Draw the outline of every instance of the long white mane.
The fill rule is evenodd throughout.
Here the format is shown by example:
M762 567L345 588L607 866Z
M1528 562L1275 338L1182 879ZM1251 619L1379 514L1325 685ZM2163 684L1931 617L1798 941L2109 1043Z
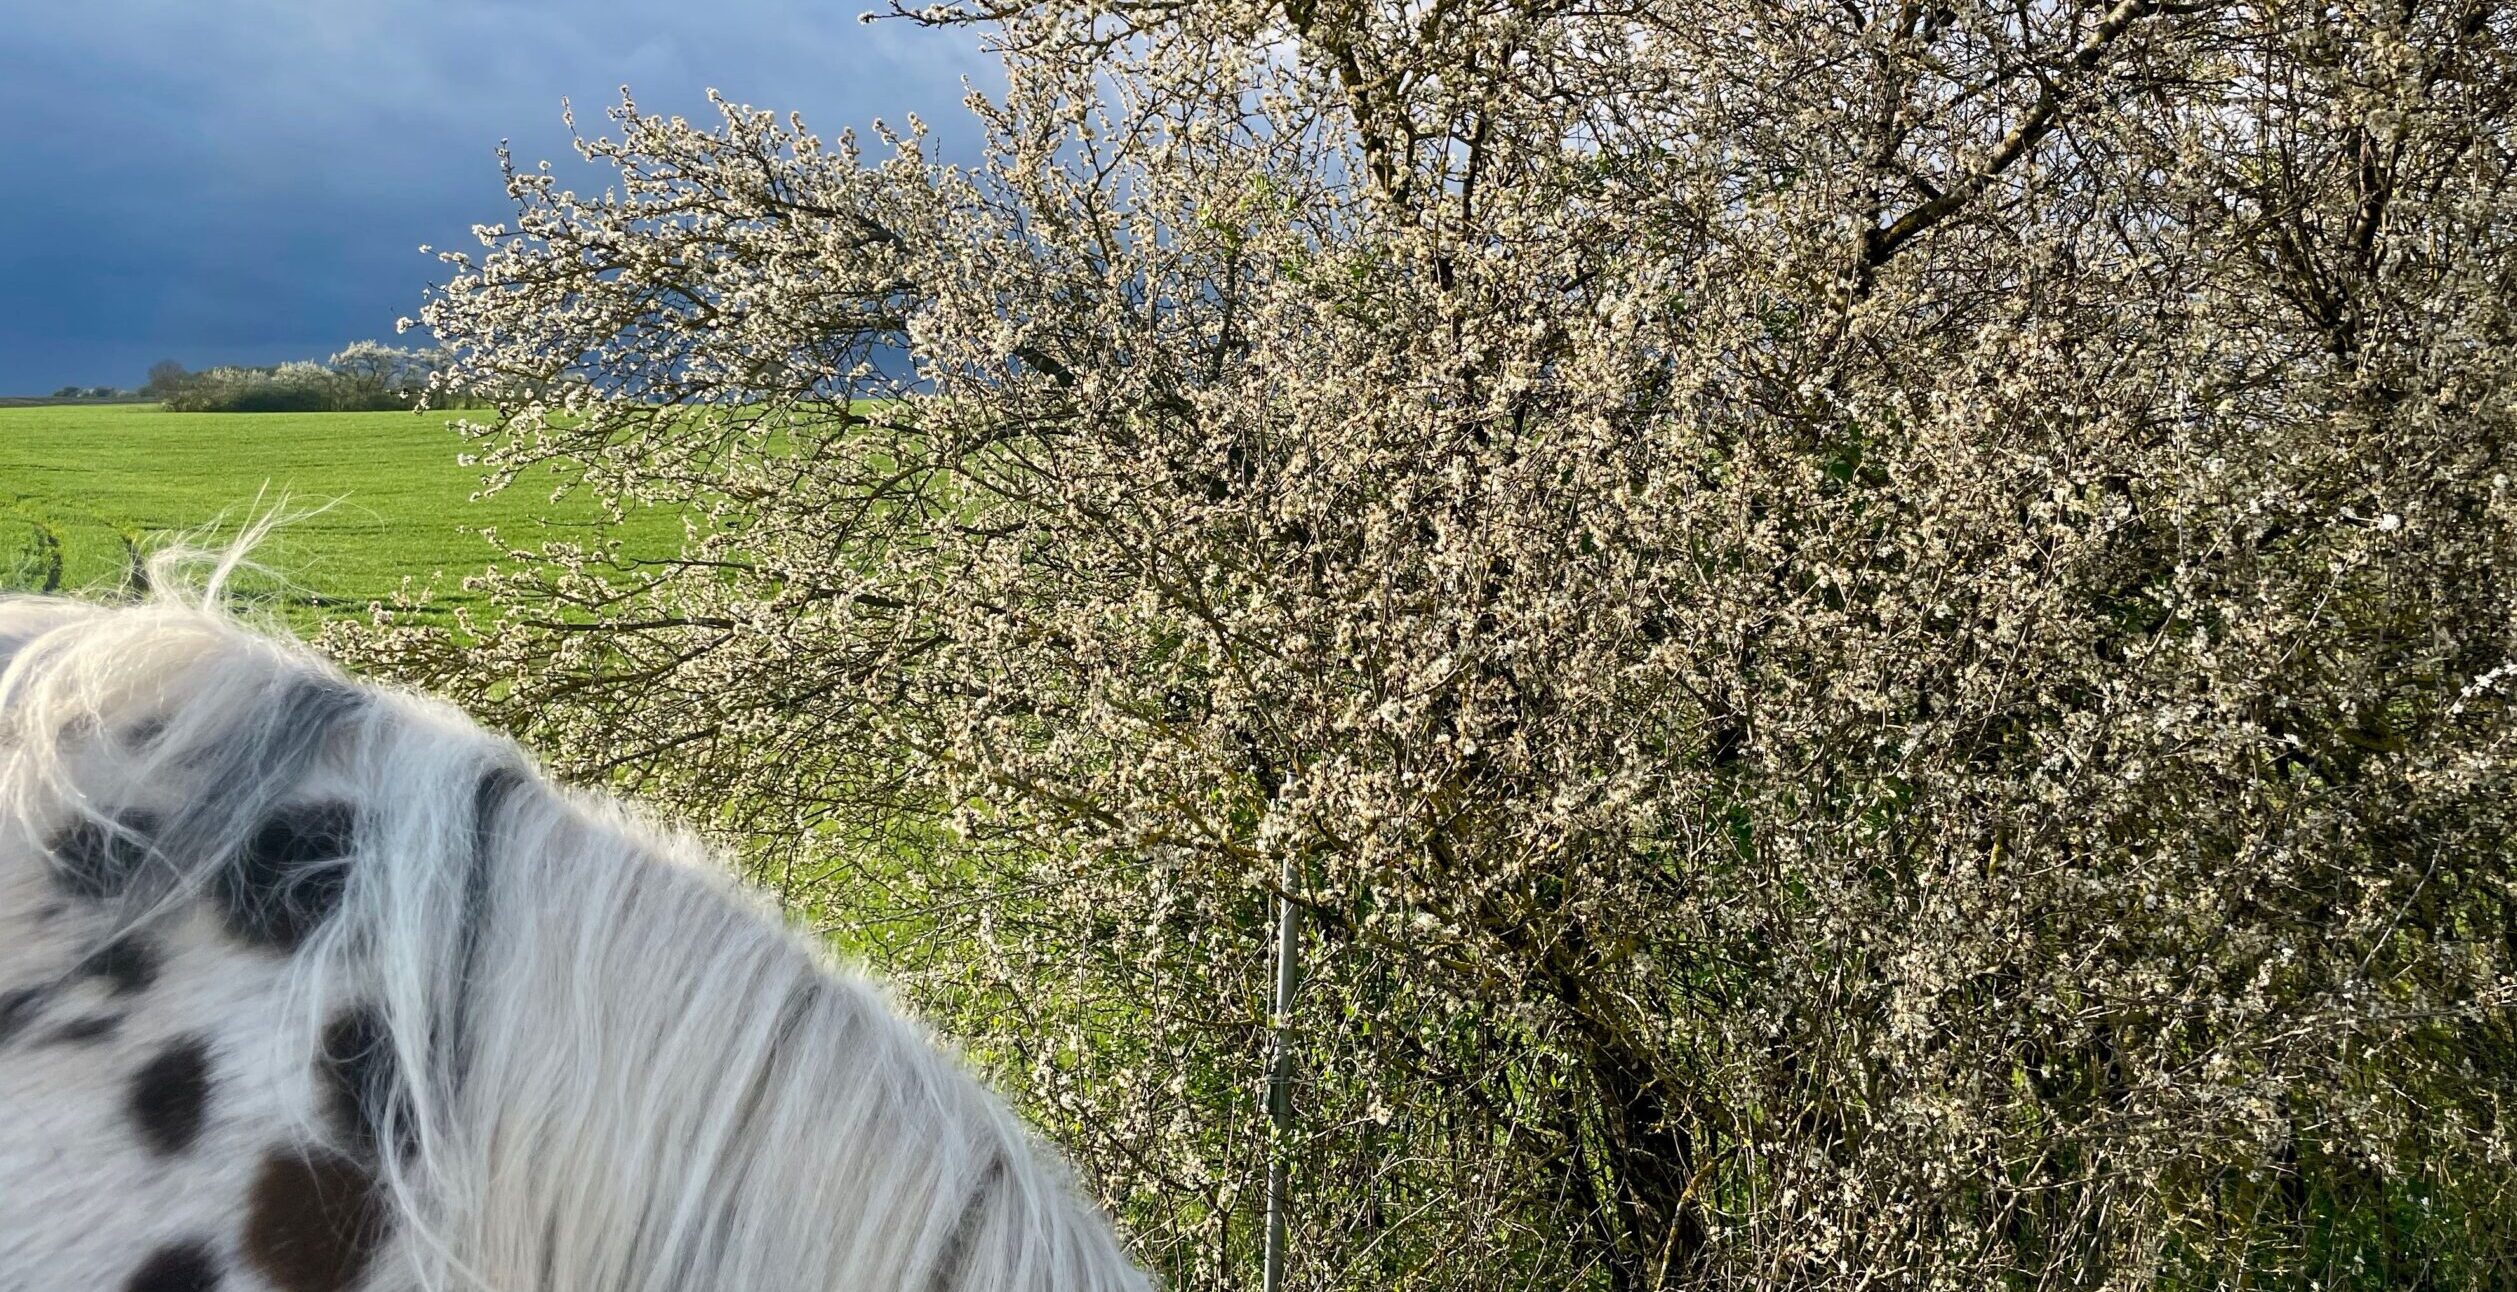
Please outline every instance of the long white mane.
M352 680L304 648L244 628L217 611L165 597L116 609L53 599L0 599L0 836L59 860L66 831L122 868L109 916L120 930L145 930L218 895L222 865L273 812L314 800L352 805L356 841L339 863L296 873L243 909L286 937L285 1010L312 1036L352 998L370 1011L374 1061L359 1065L396 1237L360 1286L454 1292L693 1292L717 1289L943 1292L1012 1289L1100 1292L1144 1287L1099 1213L1009 1111L861 977L835 970L688 840L640 820L615 803L554 787L517 747L430 698Z

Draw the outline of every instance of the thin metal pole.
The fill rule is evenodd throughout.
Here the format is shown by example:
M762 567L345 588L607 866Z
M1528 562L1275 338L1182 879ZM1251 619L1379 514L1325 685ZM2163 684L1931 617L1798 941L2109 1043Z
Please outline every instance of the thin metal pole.
M1277 973L1272 1021L1274 1050L1268 1082L1267 1100L1272 1129L1266 1195L1266 1227L1263 1266L1263 1292L1282 1292L1290 1163L1294 1117L1291 1092L1293 1066L1291 1016L1298 975L1299 909L1290 898L1297 878L1293 858L1288 855L1280 873L1280 903L1277 954Z

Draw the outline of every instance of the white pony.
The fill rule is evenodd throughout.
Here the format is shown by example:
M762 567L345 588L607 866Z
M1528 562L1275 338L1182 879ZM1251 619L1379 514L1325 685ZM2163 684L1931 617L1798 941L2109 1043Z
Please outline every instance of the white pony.
M834 970L686 840L544 781L518 749L436 701L353 681L300 647L251 633L217 612L165 596L118 609L50 599L0 599L0 1292L403 1292L949 1292L985 1289L1108 1292L1145 1287L1101 1216L1007 1110L863 980Z

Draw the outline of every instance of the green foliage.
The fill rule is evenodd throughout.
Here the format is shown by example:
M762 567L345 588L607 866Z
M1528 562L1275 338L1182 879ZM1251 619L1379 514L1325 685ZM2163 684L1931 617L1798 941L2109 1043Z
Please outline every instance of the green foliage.
M326 391L316 386L284 384L276 381L238 382L230 387L197 387L197 392L171 397L166 401L169 411L194 412L264 413L321 412L334 411L335 399ZM378 411L373 408L343 411Z
M480 604L460 580L499 554L483 530L508 543L621 537L635 550L668 550L680 540L680 523L672 512L636 510L616 525L581 494L554 501L544 489L522 489L475 502L480 475L458 461L466 445L442 417L401 413L198 415L126 406L0 408L0 588L22 591L99 591L127 587L139 556L170 537L235 526L257 507L326 508L283 529L257 557L285 579L244 585L274 599L281 612L303 630L328 619L365 617L371 603L413 597L418 621L449 625L455 612Z
M58 549L50 530L23 516L0 514L0 588L49 592L59 586Z

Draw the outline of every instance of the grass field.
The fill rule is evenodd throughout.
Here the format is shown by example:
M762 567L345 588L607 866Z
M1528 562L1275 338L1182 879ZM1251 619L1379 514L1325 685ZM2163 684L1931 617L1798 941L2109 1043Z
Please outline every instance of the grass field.
M466 445L441 414L177 414L144 404L0 408L0 589L76 591L121 587L140 556L171 535L235 529L256 507L286 497L294 510L328 504L329 510L291 525L258 556L288 579L281 611L302 627L330 615L363 615L370 601L391 599L407 580L437 589L436 615L470 601L459 580L486 565L494 554L477 530L494 525L505 545L530 546L550 537L589 538L603 523L592 503L577 497L553 504L547 487L527 481L487 502L470 501L480 477L456 461ZM654 512L631 517L623 535L632 551L671 551L682 537L677 516Z

